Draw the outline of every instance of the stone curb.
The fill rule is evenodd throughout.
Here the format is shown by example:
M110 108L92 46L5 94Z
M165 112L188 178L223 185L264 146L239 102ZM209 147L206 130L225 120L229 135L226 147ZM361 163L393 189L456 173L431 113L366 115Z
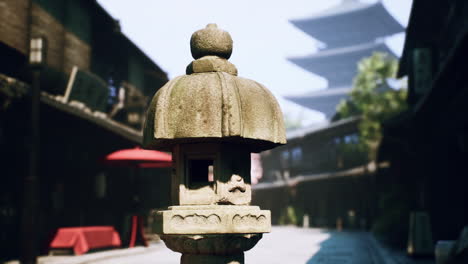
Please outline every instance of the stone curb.
M99 252L85 254L77 256L42 256L38 257L37 264L90 264L90 263L103 261L115 258L128 257L128 256L146 254L152 253L160 249L161 247L154 245L150 246L146 248L141 246L132 248L116 249L107 250ZM18 260L4 262L3 264L19 264Z
M102 261L115 258L128 257L128 256L146 254L153 252L159 247L151 246L147 248L140 246L140 247L120 249L106 250L107 251L86 254L79 256L50 256L40 257L37 264L85 264Z

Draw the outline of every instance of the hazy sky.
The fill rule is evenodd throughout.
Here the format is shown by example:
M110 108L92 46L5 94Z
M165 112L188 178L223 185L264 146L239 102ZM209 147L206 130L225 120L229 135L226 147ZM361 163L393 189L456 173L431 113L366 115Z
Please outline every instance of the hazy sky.
M232 1L210 0L179 0L163 1L141 0L97 0L115 19L120 20L122 31L164 70L170 78L185 74L185 68L193 60L190 53L189 40L193 32L204 27L209 23L214 23L231 34L234 41L233 53L230 60L238 69L240 76L252 79L263 84L273 92L278 99L285 114L293 118L302 117L305 125L325 119L321 113L309 110L281 98L281 96L298 94L326 88L325 80L289 62L286 58L309 55L316 51L316 41L287 21L292 19L305 18L328 7L338 4L341 0L242 0ZM406 27L412 0L383 0L384 4L392 15L404 26ZM401 51L404 38L403 33L387 39L387 44L399 55Z

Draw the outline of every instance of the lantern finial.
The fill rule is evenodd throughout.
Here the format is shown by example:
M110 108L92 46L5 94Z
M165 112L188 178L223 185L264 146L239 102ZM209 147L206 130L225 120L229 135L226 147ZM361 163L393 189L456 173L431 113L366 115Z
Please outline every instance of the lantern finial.
M229 33L223 30L218 28L216 24L212 23L206 26L206 28L199 30L192 34L191 41L190 40L191 48L191 52L194 59L198 59L202 57L211 55L214 56L218 56L227 59L229 59L232 53L233 41Z

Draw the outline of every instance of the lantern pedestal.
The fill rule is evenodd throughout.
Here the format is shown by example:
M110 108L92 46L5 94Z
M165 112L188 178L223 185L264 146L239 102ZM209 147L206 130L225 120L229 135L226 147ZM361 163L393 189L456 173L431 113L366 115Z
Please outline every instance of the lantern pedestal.
M209 264L213 263L220 264L244 264L244 252L253 248L262 237L262 234L206 234L204 235L161 235L161 239L165 242L166 246L170 249L177 252L182 253L181 260L182 264L188 263L193 264Z
M156 217L156 230L161 236L167 247L176 252L182 253L181 263L244 263L244 252L253 248L262 237L262 233L270 232L271 228L271 220L270 211L266 210L260 210L258 206L218 205L202 205L198 206L173 206L164 211L158 211Z
M199 255L183 254L181 258L181 264L244 264L244 253L237 255L225 255L221 256L211 255Z

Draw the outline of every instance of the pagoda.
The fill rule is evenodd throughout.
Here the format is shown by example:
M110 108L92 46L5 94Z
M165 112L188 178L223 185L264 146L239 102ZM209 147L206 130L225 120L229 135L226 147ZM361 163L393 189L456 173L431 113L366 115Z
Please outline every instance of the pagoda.
M384 38L403 31L404 29L385 8L381 1L370 3L364 3L357 0L343 0L340 4L306 19L298 20L292 20L291 23L309 35L323 43L325 48L314 54L305 57L295 58L289 58L290 61L308 71L326 78L328 82L327 89L296 96L286 96L287 99L305 107L324 113L327 119L331 119L336 111L336 107L341 100L346 98L352 87L352 82L357 73L357 65L360 60L371 55L375 52L385 52L396 58L396 56L385 43Z

